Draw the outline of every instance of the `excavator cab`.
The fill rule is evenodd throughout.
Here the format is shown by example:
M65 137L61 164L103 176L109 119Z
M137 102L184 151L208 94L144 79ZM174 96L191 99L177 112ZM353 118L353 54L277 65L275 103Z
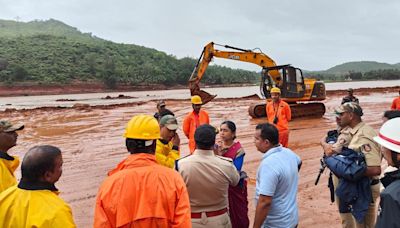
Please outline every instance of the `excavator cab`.
M263 80L261 80L261 94L267 99L271 97L269 90L273 87L277 87L281 89L281 96L285 98L303 98L305 93L305 85L303 76L302 71L298 68L293 67L290 65L281 65L272 67L263 68L262 73ZM278 71L281 76L276 78L277 84L272 79L270 73L272 71Z

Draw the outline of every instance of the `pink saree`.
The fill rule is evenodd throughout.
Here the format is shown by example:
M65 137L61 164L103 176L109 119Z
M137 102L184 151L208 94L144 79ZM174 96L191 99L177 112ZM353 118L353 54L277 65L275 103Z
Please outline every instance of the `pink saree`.
M232 225L233 228L249 228L248 210L247 189L247 181L242 178L237 186L229 186L228 196L229 200L229 212ZM241 164L239 165L240 169L242 166L244 153L238 153L242 147L240 143L236 141L222 156L230 158L234 160L234 164L238 167L236 159L241 160ZM237 170L240 172L241 170Z

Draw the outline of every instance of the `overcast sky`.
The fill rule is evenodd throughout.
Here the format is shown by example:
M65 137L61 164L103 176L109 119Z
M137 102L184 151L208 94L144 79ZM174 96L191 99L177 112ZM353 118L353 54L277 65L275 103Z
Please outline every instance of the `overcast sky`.
M85 32L90 32L99 37L116 42L129 43L150 47L179 57L191 57L198 58L204 45L211 41L247 49L259 48L279 64L291 64L306 70L324 70L343 62L367 60L390 63L400 63L400 0L394 0L329 0L282 0L276 1L266 0L156 0L27 0L0 0L0 18L24 21L54 18ZM258 66L226 60L217 59L213 63L252 70L259 70Z

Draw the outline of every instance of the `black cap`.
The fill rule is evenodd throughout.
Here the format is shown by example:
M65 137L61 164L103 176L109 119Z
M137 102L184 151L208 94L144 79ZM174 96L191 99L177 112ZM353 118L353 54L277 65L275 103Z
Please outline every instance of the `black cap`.
M216 134L215 128L212 126L208 124L203 124L198 127L195 132L194 137L196 144L207 145L211 145L211 146L215 144Z

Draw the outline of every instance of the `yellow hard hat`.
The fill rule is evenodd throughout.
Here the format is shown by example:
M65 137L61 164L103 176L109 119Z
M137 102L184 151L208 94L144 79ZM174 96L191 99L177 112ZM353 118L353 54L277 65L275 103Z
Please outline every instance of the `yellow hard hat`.
M124 135L125 138L137 139L148 140L154 140L160 138L160 128L158 123L156 119L153 117L149 115L139 115L135 116L128 122Z
M270 91L270 93L277 93L281 94L281 90L279 88L275 87L273 87Z
M191 103L194 104L198 104L196 105L201 104L202 104L202 100L200 96L196 95L195 95L191 97Z

